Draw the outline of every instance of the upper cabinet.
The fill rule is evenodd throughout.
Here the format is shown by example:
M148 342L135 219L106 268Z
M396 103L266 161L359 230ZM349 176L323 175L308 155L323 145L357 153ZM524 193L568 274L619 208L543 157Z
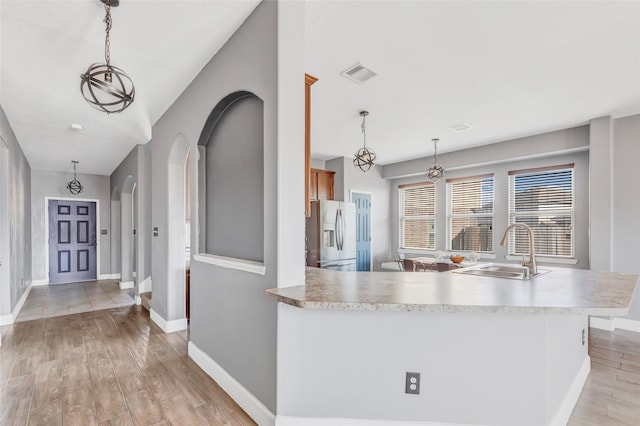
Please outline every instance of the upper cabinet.
M334 178L335 172L319 169L310 168L310 187L309 191L310 197L310 201L325 200L334 200Z
M304 169L305 177L305 211L306 217L310 217L311 185L310 149L311 116L311 87L318 79L308 74L305 74L305 165Z

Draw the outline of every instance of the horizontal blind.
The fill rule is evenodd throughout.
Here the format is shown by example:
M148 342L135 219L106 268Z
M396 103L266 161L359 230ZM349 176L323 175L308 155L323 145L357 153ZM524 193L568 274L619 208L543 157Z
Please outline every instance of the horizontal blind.
M485 175L466 178L447 180L448 240L448 249L456 251L470 251L493 252L493 234L494 190L494 180L493 175Z
M551 167L537 171L509 172L509 223L524 223L533 229L535 249L536 254L540 255L570 258L574 257L574 169L572 163L561 168ZM529 253L528 233L523 228L515 228L510 236L509 253L515 255L525 255Z
M429 249L435 249L435 189L433 183L422 183L424 184L400 186L401 208L400 232L401 238L401 248Z

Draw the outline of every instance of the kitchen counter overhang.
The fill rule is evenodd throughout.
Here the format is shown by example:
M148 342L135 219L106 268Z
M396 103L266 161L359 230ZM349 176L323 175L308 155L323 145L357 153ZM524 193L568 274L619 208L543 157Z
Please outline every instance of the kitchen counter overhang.
M564 268L547 268L550 272L528 280L516 280L487 277L478 277L448 272L441 273L431 272L402 273L394 272L353 272L335 271L316 268L306 268L306 285L271 289L267 290L268 296L276 301L301 308L312 309L322 309L392 311L463 312L471 313L492 312L534 314L564 314L610 316L623 316L627 314L638 279L638 275Z

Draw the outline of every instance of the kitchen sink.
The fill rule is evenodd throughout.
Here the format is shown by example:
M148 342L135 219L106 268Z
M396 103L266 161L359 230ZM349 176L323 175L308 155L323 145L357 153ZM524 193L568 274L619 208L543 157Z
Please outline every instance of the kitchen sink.
M452 272L457 273L470 275L512 279L523 280L527 280L549 272L549 270L543 270L539 269L535 275L529 275L529 267L511 264L486 263L488 264L481 264L476 266L468 267L452 271Z

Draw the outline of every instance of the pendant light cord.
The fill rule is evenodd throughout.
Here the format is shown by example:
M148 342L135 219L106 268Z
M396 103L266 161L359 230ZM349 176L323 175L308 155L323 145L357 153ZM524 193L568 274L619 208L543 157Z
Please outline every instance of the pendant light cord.
M106 0L105 5L105 9L106 15L104 21L106 25L105 46L105 62L108 67L110 63L110 31L112 27L112 19L110 11L111 7L110 0Z

